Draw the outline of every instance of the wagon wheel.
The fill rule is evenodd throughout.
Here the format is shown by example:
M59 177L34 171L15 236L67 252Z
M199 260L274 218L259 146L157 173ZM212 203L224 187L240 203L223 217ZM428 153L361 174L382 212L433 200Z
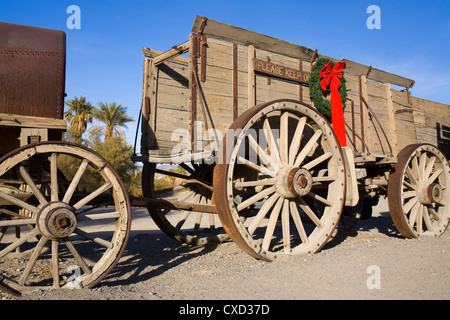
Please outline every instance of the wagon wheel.
M149 206L148 210L152 218L161 230L168 235L177 240L186 244L203 246L211 244L216 244L225 241L228 237L220 223L220 221L216 214L199 212L185 211L181 213L174 214L170 210ZM205 164L180 164L186 170L187 174L179 174L168 171L158 170L159 173L165 178L172 178L177 177L181 182L180 188L170 188L174 198L187 203L204 204L208 205L212 204L212 184L213 166ZM145 163L143 169L142 181L143 195L147 198L155 198L159 195L155 187L155 174L157 170L154 163Z
M388 203L392 219L397 228L405 238L416 238L423 235L430 235L439 236L446 230L450 216L450 193L448 188L450 183L450 167L444 155L434 146L427 144L414 144L404 148L398 155L398 161L389 177L388 188Z
M288 100L279 100L253 107L241 115L232 125L223 141L222 151L214 176L214 198L218 212L225 229L235 243L249 254L259 259L272 260L280 253L291 254L299 254L314 253L321 249L337 225L343 208L345 191L345 171L342 153L333 131L328 122L312 108L299 102Z
M102 280L118 261L125 247L130 228L131 218L130 201L120 178L112 167L99 155L84 147L75 144L62 142L44 142L26 146L15 150L0 159L0 267L3 285L19 292L23 292L34 289L86 287L90 288ZM50 162L50 173L43 170L46 161ZM88 188L83 192L76 191L83 188ZM60 170L67 180L61 178Z

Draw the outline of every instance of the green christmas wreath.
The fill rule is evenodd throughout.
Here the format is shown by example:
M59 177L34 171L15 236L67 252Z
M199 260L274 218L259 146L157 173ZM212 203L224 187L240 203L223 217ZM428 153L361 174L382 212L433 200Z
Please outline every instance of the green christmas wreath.
M325 58L321 58L316 61L313 67L312 71L309 78L309 82L310 98L319 112L328 117L331 117L331 102L323 98L325 93L324 93L320 85L321 80L320 77L320 73L322 69L330 60ZM339 89L339 93L342 101L342 105L345 107L347 92L346 81L343 73L341 80L341 85ZM331 60L331 66L334 67L335 63Z

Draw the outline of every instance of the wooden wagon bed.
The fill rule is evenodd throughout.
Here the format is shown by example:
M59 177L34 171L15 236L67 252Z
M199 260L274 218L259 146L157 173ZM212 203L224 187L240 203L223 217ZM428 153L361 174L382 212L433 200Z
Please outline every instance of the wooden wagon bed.
M180 135L188 133L181 128L189 128L189 136L182 139L185 157L179 158L181 162L191 159L205 158L204 149L210 142L200 140L217 138L217 134L206 135L206 131L217 130L222 137L229 125L243 112L254 105L280 98L295 99L311 105L307 80L313 64L318 58L329 58L318 51L264 35L202 17L196 16L189 40L165 52L143 48L145 59L144 66L142 152L144 161L157 162L170 162L169 155L175 146L180 147ZM348 138L356 156L363 161L388 156L395 157L402 148L411 143L426 142L440 147L449 156L448 135L450 112L450 106L414 97L410 91L415 81L388 72L345 59L347 66L344 71L349 91L345 111ZM188 51L189 57L182 56Z

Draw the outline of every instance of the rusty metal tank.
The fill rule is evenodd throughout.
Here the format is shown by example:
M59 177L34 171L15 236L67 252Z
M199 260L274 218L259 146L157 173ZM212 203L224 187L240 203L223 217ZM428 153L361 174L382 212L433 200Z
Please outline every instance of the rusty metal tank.
M59 120L63 118L65 87L66 35L64 31L0 22L0 121L0 135L4 142L0 148L0 155L19 146L18 138L24 128L31 125L24 125L10 116L24 117L37 117ZM51 130L48 125L48 139L61 140L61 130ZM6 123L6 118L10 121L16 121L18 125Z

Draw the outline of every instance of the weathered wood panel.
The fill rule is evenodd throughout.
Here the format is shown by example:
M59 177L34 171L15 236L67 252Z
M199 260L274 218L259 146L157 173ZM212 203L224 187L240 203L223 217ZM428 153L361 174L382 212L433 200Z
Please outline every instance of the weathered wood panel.
M272 43L270 49L268 43L250 42L241 39L235 34L236 38L207 38L206 55L202 58L199 53L195 58L191 55L190 60L180 56L174 60L158 65L148 80L144 79L144 96L150 98L148 125L155 141L147 144L150 148L160 151L169 151L183 139L190 140L190 138L178 136L178 140L172 141L174 131L181 130L191 133L195 132L197 139L220 140L233 121L235 114L241 115L249 106L282 98L300 100L311 105L308 86L294 82L259 74L254 72L255 58L294 70L310 71L311 65L309 60L299 60L299 56L284 51ZM366 80L367 69L362 73L355 73L351 62L344 71L349 91L344 112L347 128L355 128L355 133L348 129L349 146L356 152L363 152L363 145L360 140L364 135L369 152L373 154L390 155L389 141L394 156L406 146L412 143L427 142L445 149L448 156L448 142L450 138L450 106L412 97L407 90L399 91L379 81L383 80L399 84L399 79L389 75L385 77L377 75L376 69L371 69L367 79L377 79L378 81ZM196 103L192 105L193 81L198 83L198 89L195 89ZM147 56L158 57L158 52L150 49L143 50ZM201 141L195 145L200 152L210 141ZM193 65L197 65L197 76L193 76L191 72ZM410 85L412 80L403 78L400 82ZM209 19L205 30L211 31L211 25ZM367 102L371 110L367 113L367 107L362 100ZM192 122L197 130L190 131ZM264 42L270 38L257 38ZM146 72L151 72L152 68L147 66ZM361 118L365 123L361 127Z
M209 19L208 18L202 33L219 39L236 43L245 46L253 45L256 49L260 49L277 53L289 57L300 58L306 61L311 61L315 50L272 37L227 24ZM412 87L415 81L372 67L368 78L378 81L395 84L406 87ZM345 59L347 62L347 71L357 75L366 74L370 67L362 64ZM192 32L197 32L204 17L197 16L192 27ZM321 57L331 59L334 61L340 61L323 55L318 55L317 58Z
M450 106L444 104L426 100L421 98L411 97L414 121L417 133L417 139L419 143L429 143L436 146L446 155L447 159L450 159Z

